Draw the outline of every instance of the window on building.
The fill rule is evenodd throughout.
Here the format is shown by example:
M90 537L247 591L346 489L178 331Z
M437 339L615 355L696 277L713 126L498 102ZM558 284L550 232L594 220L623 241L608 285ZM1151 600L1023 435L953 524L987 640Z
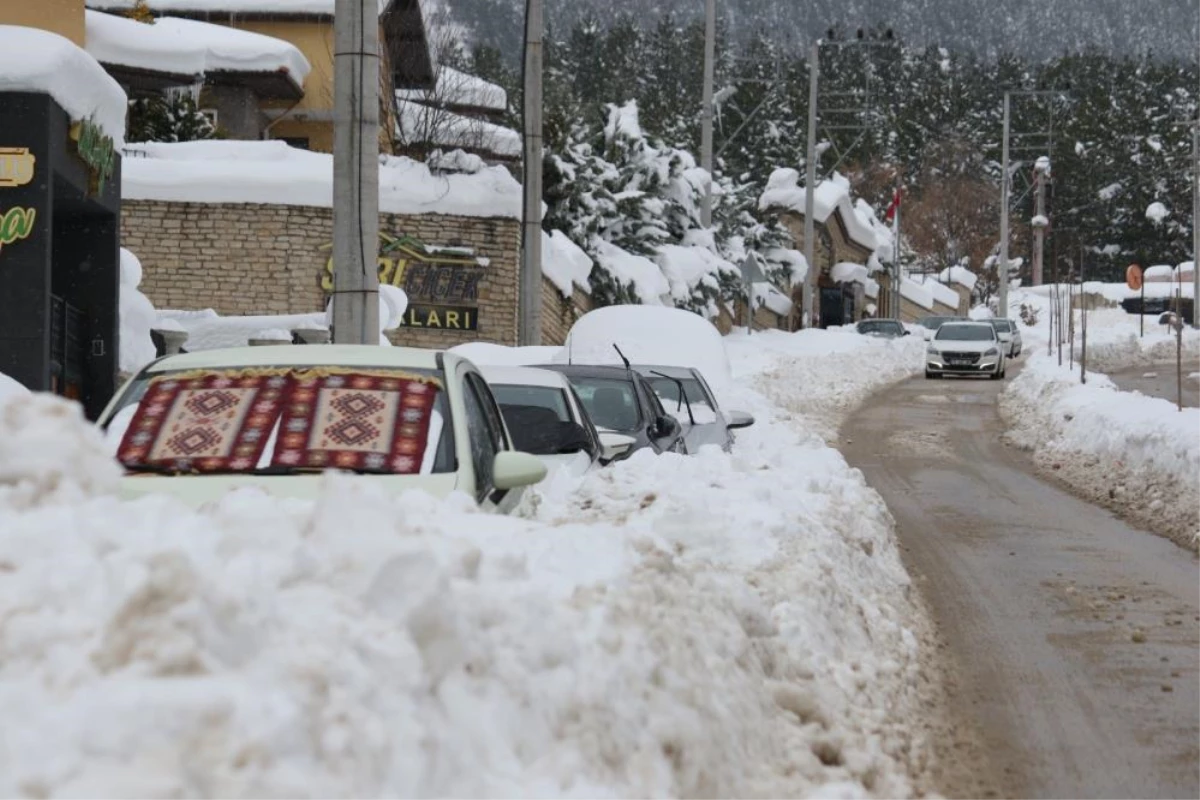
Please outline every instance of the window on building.
M280 140L284 142L289 146L295 148L309 150L310 148L310 141L308 137L280 137Z

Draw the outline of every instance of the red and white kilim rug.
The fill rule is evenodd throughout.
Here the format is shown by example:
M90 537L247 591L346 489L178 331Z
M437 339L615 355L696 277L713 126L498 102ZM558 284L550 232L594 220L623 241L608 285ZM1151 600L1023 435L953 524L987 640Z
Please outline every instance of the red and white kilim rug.
M425 451L433 404L439 390L437 385L423 380L352 373L312 377L299 374L285 405L273 458L273 465L318 468L384 470L399 474L419 473Z
M153 380L134 415L118 450L118 459L127 466L152 465L199 472L240 471L255 467L280 413L290 381L281 375L247 375L230 372L207 374L194 378L165 376Z

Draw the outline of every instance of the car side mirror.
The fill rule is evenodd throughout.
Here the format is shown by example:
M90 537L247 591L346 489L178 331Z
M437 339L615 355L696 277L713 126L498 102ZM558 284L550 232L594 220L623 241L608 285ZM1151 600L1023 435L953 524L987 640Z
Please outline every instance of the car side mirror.
M654 429L654 438L665 438L673 436L682 428L679 421L673 417L668 415L660 416L655 422Z
M556 450L557 454L565 455L572 454L587 450L591 442L587 432L579 423L569 421L561 422Z
M633 437L613 432L603 431L598 434L602 449L602 459L607 463L621 458L630 453L637 441Z
M907 336L911 335L911 331L906 329L902 332L902 336Z
M533 485L544 479L547 473L547 468L539 458L528 453L512 451L502 451L496 454L493 464L493 484L495 489L503 491Z
M728 418L727 429L737 429L749 427L753 425L755 421L754 417L747 413L740 411L730 411L727 415Z

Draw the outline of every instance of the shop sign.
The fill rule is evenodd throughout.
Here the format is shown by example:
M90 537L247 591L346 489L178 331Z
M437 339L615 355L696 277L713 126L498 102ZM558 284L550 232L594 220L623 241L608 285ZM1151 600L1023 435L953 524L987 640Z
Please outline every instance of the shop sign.
M5 246L27 238L32 234L36 217L36 209L30 208L13 207L6 211L0 210L0 253Z
M28 148L0 147L0 188L11 188L29 184L33 179L35 171L35 157Z
M80 158L89 168L91 178L90 193L97 194L102 193L114 170L116 158L116 153L113 139L103 133L99 127L90 120L84 120L71 127L71 139L76 142L76 151Z
M403 289L410 302L402 324L409 327L455 330L477 330L479 286L485 274L485 265L471 253L460 249L428 247L413 237L394 238L381 233L378 261L378 277L381 285L390 285ZM327 293L332 293L334 269L332 257L327 260L320 279L321 288ZM332 249L328 244L322 249Z

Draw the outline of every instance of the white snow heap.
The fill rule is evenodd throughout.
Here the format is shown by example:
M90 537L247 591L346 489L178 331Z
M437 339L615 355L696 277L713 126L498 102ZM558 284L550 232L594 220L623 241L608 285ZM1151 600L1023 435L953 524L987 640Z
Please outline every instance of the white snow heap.
M1148 206L1145 213L1146 219L1157 225L1162 224L1171 214L1163 203L1156 201Z
M1031 226L1037 228L1045 228L1049 226L1049 219L1044 215L1034 215L1031 219Z
M92 120L104 134L112 138L116 147L124 145L127 98L120 86L91 55L64 37L44 30L20 26L0 25L0 92L37 92L49 94L68 115L72 121Z
M571 297L576 287L586 291L590 288L588 279L594 266L592 258L581 248L560 231L556 230L547 233L543 230L542 257L543 275L552 282L564 297Z
M6 529L3 512L6 508L27 509L38 506L77 502L114 491L122 470L109 456L99 429L85 421L80 404L46 393L14 393L0 399L0 530ZM53 529L47 527L41 533L52 538Z
M851 240L872 252L876 250L878 243L870 224L855 212L855 207L851 200L849 179L835 172L832 177L819 183L814 192L814 223L825 224L835 209L839 211ZM785 210L804 216L806 204L806 189L798 184L801 175L796 169L782 168L774 171L769 178L767 187L759 199L759 210Z
M1176 277L1174 268L1170 265L1154 265L1145 269L1142 276L1144 281L1149 282L1169 282L1174 281Z
M659 247L655 260L669 284L671 297L677 303L685 303L692 295L693 291L700 286L707 286L715 292L721 288L717 278L723 271L736 275L738 268L716 253L702 246L686 245L664 245ZM708 317L715 317L718 312L715 304L706 310Z
M159 310L156 328L175 326L188 333L186 348L189 352L243 346L259 331L272 329L289 331L300 328L309 329L328 327L326 311L292 315L220 316L211 309L197 310Z
M975 273L964 267L960 266L953 266L943 270L939 275L939 280L945 283L956 283L961 285L969 291L973 291L978 281L978 277Z
M523 150L523 140L519 132L494 123L408 100L398 100L397 133L403 141L413 144L427 144L435 147L463 149L482 152L502 157L514 158L520 156Z
M209 141L180 143L147 143L128 146L127 150L141 157L125 159L122 166L123 197L130 199L209 203L252 203L332 207L332 155L293 148L280 141ZM489 167L472 174L432 175L428 166L404 157L380 156L380 212L399 214L439 214L478 217L503 217L520 219L522 215L522 187L504 167Z
M917 282L910 277L901 277L900 286L900 293L903 298L927 310L933 311L934 306L934 297L933 290L928 286Z
M119 316L119 371L132 374L157 357L157 351L150 334L152 329L156 327L157 314L151 302L139 289L143 274L143 270L138 258L126 248L120 248Z
M503 112L508 108L507 92L501 87L476 76L468 74L444 65L439 65L434 90L430 92L418 89L399 89L396 93L398 99L408 101L421 101L453 106L483 109L490 111Z
M1035 171L1047 176L1051 173L1051 163L1049 157L1045 156L1041 156L1036 159L1034 167Z
M593 240L591 248L596 258L596 263L615 278L632 286L640 302L651 305L662 305L671 297L671 287L666 277L655 262L646 257L630 253L623 249L596 236Z
M910 276L913 281L917 282L930 292L934 300L943 305L952 308L957 308L959 304L959 296L957 292L944 283L928 275Z
M0 405L3 405L6 399L19 395L26 396L30 394L29 389L14 379L0 372Z
M179 18L159 17L150 25L132 19L88 9L86 13L86 51L101 63L186 75L203 75L209 72L285 72L301 87L311 70L311 65L300 50L285 40L221 25Z

